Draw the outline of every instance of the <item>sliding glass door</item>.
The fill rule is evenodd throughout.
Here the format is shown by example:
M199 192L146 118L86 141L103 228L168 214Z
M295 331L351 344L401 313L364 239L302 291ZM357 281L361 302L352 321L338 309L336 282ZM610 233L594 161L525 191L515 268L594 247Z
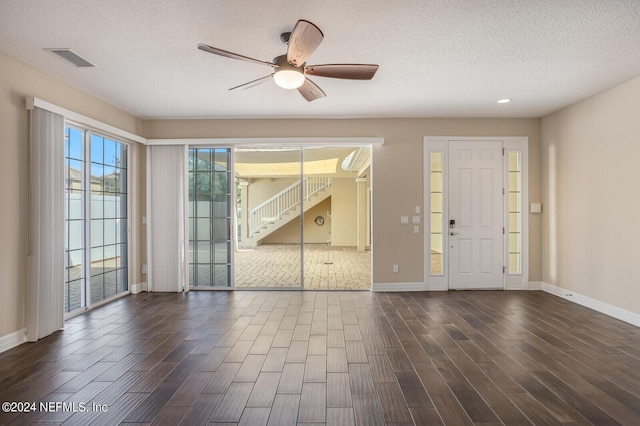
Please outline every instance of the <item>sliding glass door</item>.
M300 214L303 189L301 184L302 168L302 150L296 146L289 148L239 148L235 150L235 174L237 193L237 250L234 265L235 287L248 288L302 288L302 239L301 232L302 226Z
M190 148L188 156L188 224L189 246L189 286L193 289L219 288L230 287L232 282L231 275L232 249L231 238L231 220L232 204L230 163L230 150L226 148Z
M82 129L66 126L65 131L65 259L64 313L71 314L128 291L128 217L127 213L128 197L127 185L128 161L128 145Z
M370 185L370 147L331 146L305 147L303 153L303 239L304 243L303 262L304 289L313 290L370 290L371 273L371 255L368 242L369 238L370 207L367 196Z
M237 227L235 236L238 246L234 263L235 287L246 288L370 289L370 205L368 195L370 188L370 147L319 146L315 147L245 147L236 149L234 169L237 194Z

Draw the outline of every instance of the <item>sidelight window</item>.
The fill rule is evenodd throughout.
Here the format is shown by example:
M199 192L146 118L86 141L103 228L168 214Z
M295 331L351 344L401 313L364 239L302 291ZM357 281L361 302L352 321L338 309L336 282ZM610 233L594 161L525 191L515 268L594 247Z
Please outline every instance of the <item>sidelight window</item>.
M508 221L507 225L508 229L508 239L507 243L508 251L508 274L521 274L522 231L521 221L522 215L521 209L522 203L522 186L521 153L518 151L509 151L508 156Z
M430 229L430 275L442 275L443 271L443 180L442 157L442 152L430 152L429 167L430 195Z

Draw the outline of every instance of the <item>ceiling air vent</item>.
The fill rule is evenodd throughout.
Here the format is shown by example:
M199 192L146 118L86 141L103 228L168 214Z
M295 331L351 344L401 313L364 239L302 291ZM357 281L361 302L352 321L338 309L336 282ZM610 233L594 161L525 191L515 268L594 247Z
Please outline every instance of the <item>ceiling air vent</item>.
M95 67L95 65L80 56L71 50L66 48L48 48L43 50L45 50L53 54L71 64L77 67Z

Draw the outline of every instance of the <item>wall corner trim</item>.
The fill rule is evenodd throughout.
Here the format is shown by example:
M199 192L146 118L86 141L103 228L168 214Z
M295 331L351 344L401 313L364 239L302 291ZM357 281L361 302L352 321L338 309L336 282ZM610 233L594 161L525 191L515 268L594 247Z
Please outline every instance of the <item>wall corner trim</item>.
M0 353L6 351L22 344L27 341L26 336L26 328L0 337Z
M546 292L594 310L622 321L626 322L635 326L640 327L640 314L635 313L613 305L608 304L560 287L550 284L542 282L542 290Z
M147 292L147 284L146 282L142 282L140 283L132 284L131 287L131 291L130 289L131 294L137 294L141 292Z
M543 289L543 282L539 281L528 282L528 290L534 290L538 291Z

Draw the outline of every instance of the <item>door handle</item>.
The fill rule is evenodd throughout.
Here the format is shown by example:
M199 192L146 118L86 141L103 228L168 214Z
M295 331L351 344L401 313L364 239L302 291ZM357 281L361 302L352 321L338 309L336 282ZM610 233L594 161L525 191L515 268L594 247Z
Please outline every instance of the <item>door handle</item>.
M453 236L458 234L458 232L452 232L454 231L450 232L450 235Z

